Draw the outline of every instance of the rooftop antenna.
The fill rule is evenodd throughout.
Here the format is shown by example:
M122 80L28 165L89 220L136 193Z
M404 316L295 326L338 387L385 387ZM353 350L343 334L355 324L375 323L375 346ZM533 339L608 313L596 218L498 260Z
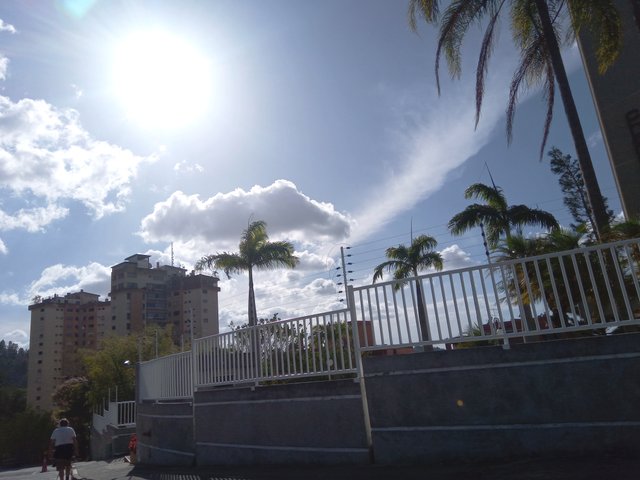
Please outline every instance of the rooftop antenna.
M489 168L487 162L485 161L484 163L490 178L492 185L495 190L497 190L497 187L495 183Z
M172 241L171 243L171 265L173 268L174 264L174 245Z

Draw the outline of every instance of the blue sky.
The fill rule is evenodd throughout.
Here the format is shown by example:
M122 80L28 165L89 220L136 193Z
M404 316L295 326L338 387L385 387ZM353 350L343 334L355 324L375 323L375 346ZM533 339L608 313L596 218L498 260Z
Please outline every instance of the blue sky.
M493 56L481 122L474 131L474 71L480 32L472 29L465 51L462 78L452 82L444 71L441 96L436 93L434 72L435 30L425 25L416 36L406 25L406 2L382 0L326 0L322 2L194 1L57 0L0 3L0 232L0 338L27 344L30 316L27 307L34 296L83 290L108 295L110 267L133 253L150 253L153 262L170 263L173 241L175 262L189 268L204 254L236 250L240 234L250 219L265 219L272 239L289 239L302 261L295 271L258 272L256 279L258 315L285 318L339 307L335 264L340 246L350 246L354 283L370 283L372 268L383 260L385 247L410 242L410 230L435 236L449 269L484 261L479 231L453 238L445 230L449 219L468 204L462 193L471 182L490 182L485 162L510 201L549 210L566 226L570 221L556 179L538 156L545 102L535 89L522 96L511 146L506 146L504 119L507 89L517 55L511 48L508 25L502 25L499 45ZM619 203L577 50L569 47L565 59L602 190L617 213ZM221 280L221 324L242 320L246 314L246 277ZM557 102L549 145L574 154L561 104Z

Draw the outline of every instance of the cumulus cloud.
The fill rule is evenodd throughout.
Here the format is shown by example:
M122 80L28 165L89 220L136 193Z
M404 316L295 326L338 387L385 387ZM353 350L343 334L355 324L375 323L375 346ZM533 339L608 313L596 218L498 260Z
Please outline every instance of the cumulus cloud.
M12 25L5 22L1 19L0 20L0 31L5 32L7 32L13 34L17 33L17 32L16 28Z
M0 189L10 192L18 196L31 196L52 204L67 199L81 202L98 218L124 209L130 193L130 182L136 175L141 164L147 161L153 161L155 157L139 157L130 151L103 141L93 139L80 125L77 111L70 109L57 109L43 100L22 99L16 103L0 95Z
M348 216L335 210L333 204L314 200L303 194L292 182L285 180L278 180L266 187L256 186L247 191L240 188L228 193L219 193L203 201L198 195L188 195L178 190L167 199L155 205L153 211L142 220L139 233L146 242L171 241L175 240L189 242L195 238L206 242L212 250L236 249L240 235L251 219L263 220L267 223L269 235L273 239L285 238L305 244L316 244L329 241L337 242L348 237L350 230L350 220Z
M63 295L67 293L83 290L104 296L110 291L110 280L111 268L95 262L93 262L85 266L70 266L59 264L53 265L44 269L38 279L31 283L28 289L27 295L29 300L37 295L44 297L48 297L56 294Z
M443 260L443 265L445 270L451 270L460 268L464 268L476 265L476 262L472 261L469 253L465 251L456 244L444 248L440 253Z
M0 239L0 254L4 254L5 256L8 252L8 248L6 246L6 245L2 239Z

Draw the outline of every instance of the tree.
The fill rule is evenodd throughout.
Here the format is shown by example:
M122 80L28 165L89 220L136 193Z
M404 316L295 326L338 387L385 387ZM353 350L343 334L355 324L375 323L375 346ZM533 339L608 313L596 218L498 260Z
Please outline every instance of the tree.
M524 205L508 205L502 189L494 185L490 186L480 183L476 183L469 186L465 191L465 199L475 198L483 200L484 204L472 204L456 215L449 222L448 227L453 235L460 235L474 227L484 226L486 232L488 244L493 250L497 247L500 239L504 234L505 238L510 238L515 228L520 234L523 226L533 225L549 229L558 228L558 223L551 213L537 209L532 209Z
M511 140L515 109L521 89L535 86L542 82L547 102L547 111L540 152L542 158L552 119L556 82L560 92L566 116L572 135L589 202L593 211L595 236L599 240L607 224L606 208L598 183L560 52L560 45L572 42L575 34L585 27L594 38L597 58L601 73L614 63L621 49L622 39L621 21L613 0L453 0L440 16L440 0L409 0L409 23L413 29L417 29L417 19L419 15L428 23L441 23L435 65L439 88L439 73L440 57L444 54L452 77L459 77L461 73L461 55L462 41L471 25L487 18L487 24L481 45L476 74L476 126L480 116L489 61L497 34L497 23L505 10L509 10L513 40L521 54L520 63L512 79L507 110L507 140Z
M565 154L554 146L548 153L550 160L551 171L559 177L558 179L563 195L563 201L574 219L575 223L570 225L573 230L580 231L584 230L586 225L590 226L592 231L595 223L593 217L593 213L588 201L583 179L577 159L572 158L570 154ZM609 224L614 218L614 212L608 207L606 197L603 197Z
M173 354L179 349L173 344L172 331L172 325L162 328L148 325L139 336L113 336L105 338L99 350L86 350L82 352L83 363L89 380L88 404L92 406L100 405L109 397L109 393L113 394L117 391L119 400L134 400L135 388L135 370L129 365L137 359L143 360L149 360L156 357L156 344L158 356Z
M75 377L67 380L58 386L53 395L57 408L54 412L55 418L67 418L77 434L80 451L80 457L85 458L89 454L90 432L90 428L92 420L92 410L89 400L90 385L88 379L84 377Z
M421 235L413 239L410 246L401 245L387 248L385 253L388 260L376 266L374 270L373 283L383 278L383 271L393 272L393 278L398 281L394 286L396 290L401 288L409 277L418 277L420 270L432 267L438 270L442 270L443 266L442 256L434 250L438 243L433 237L426 235ZM422 341L429 341L428 328L426 314L420 281L416 280L416 298L418 317L421 333Z
M202 270L206 268L213 269L222 269L229 279L232 273L248 272L249 281L248 318L250 327L257 324L257 311L255 301L253 274L254 269L262 270L273 269L280 267L293 268L298 264L298 258L293 254L294 248L292 244L286 241L270 242L266 229L266 223L262 221L254 221L248 225L247 229L243 231L239 245L239 253L230 253L226 252L213 254L202 257L196 264L195 269Z

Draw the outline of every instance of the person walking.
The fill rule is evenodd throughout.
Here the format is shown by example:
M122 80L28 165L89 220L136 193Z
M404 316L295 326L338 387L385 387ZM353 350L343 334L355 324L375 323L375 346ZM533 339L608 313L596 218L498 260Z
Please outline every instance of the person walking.
M78 456L78 444L75 432L73 428L69 426L69 422L65 417L59 420L59 426L53 431L50 440L50 457L53 450L53 458L55 459L56 467L59 473L59 480L71 480L71 461L74 456Z

